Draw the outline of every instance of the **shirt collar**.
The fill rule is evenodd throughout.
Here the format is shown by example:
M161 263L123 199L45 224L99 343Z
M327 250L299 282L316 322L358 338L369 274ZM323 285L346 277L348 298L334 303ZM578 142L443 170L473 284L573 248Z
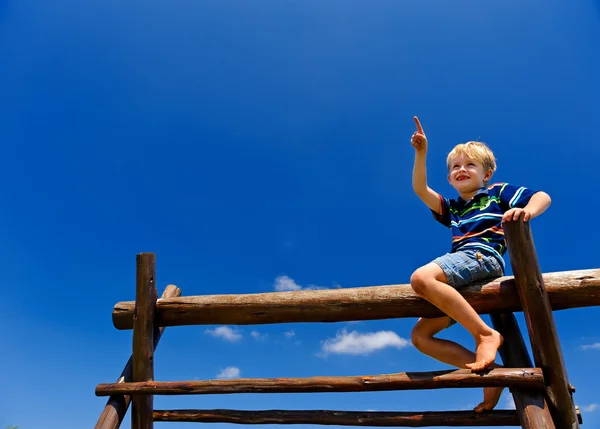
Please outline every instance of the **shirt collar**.
M489 194L488 188L486 187L481 187L473 197L472 199L480 195L485 195ZM467 201L463 200L459 195L458 197L458 201L463 204L467 203Z

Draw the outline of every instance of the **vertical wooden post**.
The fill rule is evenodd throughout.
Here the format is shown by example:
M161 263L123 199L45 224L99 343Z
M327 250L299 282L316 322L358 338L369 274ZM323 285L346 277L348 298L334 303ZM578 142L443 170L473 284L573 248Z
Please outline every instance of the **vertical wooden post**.
M106 405L99 418L94 429L118 429L130 405L131 399L131 395L111 395L107 401ZM133 359L131 356L117 381L118 383L129 382L133 381ZM174 285L168 285L165 289L161 297L164 299L181 296L181 290ZM154 335L153 347L155 351L165 328L160 326L157 335Z
M136 298L133 325L133 381L154 381L154 352L155 320L157 295L155 280L156 276L155 253L141 253L136 256ZM131 417L132 429L153 429L153 395L132 395L132 413Z
M529 368L534 367L532 363L515 317L513 313L490 314L494 328L504 336L504 342L499 351L503 362L504 366L510 368ZM556 429L547 404L545 400L543 392L524 389L512 388L511 391L522 428L527 429Z
M518 221L503 223L511 264L517 288L527 325L533 353L535 365L542 369L546 384L545 395L555 424L558 429L579 429L579 424L576 412L569 388L569 382L565 366L554 319L538 262L529 222Z

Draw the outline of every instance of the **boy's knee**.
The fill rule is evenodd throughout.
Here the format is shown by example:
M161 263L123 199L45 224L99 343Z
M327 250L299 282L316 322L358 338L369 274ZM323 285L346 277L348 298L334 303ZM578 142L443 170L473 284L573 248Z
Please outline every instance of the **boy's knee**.
M425 296L427 288L427 284L430 276L424 269L420 268L411 274L410 280L410 284L413 290L417 295L421 296Z
M411 341L414 347L418 349L419 351L423 352L423 351L426 347L427 342L430 340L430 337L427 335L417 327L414 327L411 333Z

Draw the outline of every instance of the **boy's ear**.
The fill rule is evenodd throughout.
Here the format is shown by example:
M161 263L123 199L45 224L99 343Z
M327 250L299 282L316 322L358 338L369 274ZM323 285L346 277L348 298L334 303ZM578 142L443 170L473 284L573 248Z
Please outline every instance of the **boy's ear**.
M489 169L486 173L484 177L484 179L486 182L490 181L491 178L493 174L493 170Z

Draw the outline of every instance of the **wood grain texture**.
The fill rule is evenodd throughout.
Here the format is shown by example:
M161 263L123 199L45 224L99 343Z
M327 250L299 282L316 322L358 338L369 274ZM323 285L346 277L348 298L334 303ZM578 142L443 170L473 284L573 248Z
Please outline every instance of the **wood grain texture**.
M435 317L443 315L437 308L415 294L410 285L391 285L325 290L314 290L235 295L215 295L172 298L159 302L157 308L157 323L161 326L173 326L215 324L239 325L306 322L336 322L358 320L370 320L411 317ZM543 278L552 308L556 310L600 305L600 268L544 274ZM479 314L487 314L494 312L514 312L522 309L513 277L502 277L487 283L478 284L462 289L461 293ZM112 316L114 326L118 329L132 329L134 302L119 302L114 307Z
M141 253L136 256L136 297L133 321L133 353L132 357L133 367L133 381L150 381L154 379L154 344L155 328L156 307L157 303L155 253ZM149 395L133 395L132 402L132 429L153 429L153 424L152 414L153 410L153 397Z
M238 424L307 424L330 425L392 427L461 426L519 426L519 420L515 410L500 410L483 413L476 413L472 411L420 412L372 412L350 411L306 410L282 410L244 411L215 409L217 410L154 410L154 420L165 422L218 422Z
M555 324L551 303L539 265L529 222L518 221L504 224L505 235L509 251L510 260L515 279L516 288L522 302L524 317L526 321L534 359L536 367L542 368L546 385L546 399L556 428L579 429L579 423L569 387L569 381Z
M497 368L481 374L464 369L427 372L412 372L367 376L324 376L304 378L253 378L225 380L208 380L169 382L146 382L99 384L96 389L96 396L141 393L159 395L229 394L246 393L306 393L329 392L352 392L457 388L491 387L504 386L517 386L541 391L544 387L543 377L540 369L532 368Z

